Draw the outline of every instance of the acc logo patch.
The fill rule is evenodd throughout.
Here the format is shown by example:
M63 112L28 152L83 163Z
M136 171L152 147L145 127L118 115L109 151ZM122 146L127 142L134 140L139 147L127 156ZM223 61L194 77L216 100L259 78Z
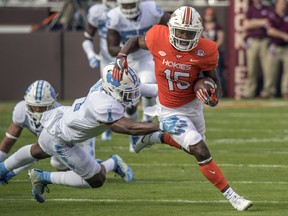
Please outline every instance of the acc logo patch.
M202 57L206 55L205 51L201 49L198 50L194 53L198 56Z

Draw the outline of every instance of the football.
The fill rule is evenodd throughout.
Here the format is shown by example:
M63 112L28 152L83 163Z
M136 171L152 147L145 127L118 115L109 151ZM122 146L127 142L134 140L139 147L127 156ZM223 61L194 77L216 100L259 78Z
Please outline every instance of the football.
M211 88L216 89L217 87L217 86L213 79L209 77L199 77L194 83L194 91L196 94L197 90L202 89L206 89L209 95L210 95L210 90Z

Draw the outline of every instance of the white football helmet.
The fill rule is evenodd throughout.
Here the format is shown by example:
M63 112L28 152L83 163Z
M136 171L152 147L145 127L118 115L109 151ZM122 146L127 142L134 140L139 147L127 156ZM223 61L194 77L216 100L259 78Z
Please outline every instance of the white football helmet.
M175 48L180 51L189 51L196 47L198 43L200 37L203 30L203 28L200 15L193 7L187 6L182 6L173 12L168 23L168 25L170 32L169 38L170 42L174 47Z
M117 0L119 7L120 5L120 10L124 17L128 19L133 19L137 17L140 13L140 7L139 9L140 1L141 0Z
M111 9L117 6L117 0L102 0L102 2L107 8Z
M24 96L24 100L26 101L26 112L29 118L34 121L35 124L38 125L40 124L40 120L42 116L43 112L35 112L32 107L46 107L45 111L55 108L53 103L56 101L56 94L54 89L50 84L49 82L42 80L38 80L34 82L27 88L27 89Z
M136 72L130 67L128 67L128 74L124 73L123 74L123 78L120 82L116 80L113 80L112 75L112 71L114 66L115 65L111 63L104 67L102 77L102 88L110 95L120 103L124 106L129 108L138 104L140 97L140 80Z

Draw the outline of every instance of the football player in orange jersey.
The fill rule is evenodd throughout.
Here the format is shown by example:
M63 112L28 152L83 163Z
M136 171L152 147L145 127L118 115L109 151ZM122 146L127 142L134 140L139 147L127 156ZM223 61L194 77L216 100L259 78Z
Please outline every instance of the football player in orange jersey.
M121 80L124 73L127 73L127 55L139 49L145 49L150 51L153 56L155 63L155 73L158 86L158 93L157 104L152 108L146 109L146 114L157 116L160 119L172 115L176 115L187 122L188 126L184 133L177 135L162 134L157 132L143 137L138 142L142 143L143 148L156 142L160 142L160 136L163 142L169 144L186 152L194 156L197 160L201 171L208 180L219 189L236 210L241 211L246 210L253 205L252 201L245 199L237 194L229 185L220 169L213 160L211 155L205 142L205 123L203 113L203 103L213 107L217 105L218 99L221 95L221 85L217 77L215 70L217 66L218 52L216 43L208 39L200 38L201 33L203 29L200 15L194 8L187 6L183 6L174 11L168 23L168 27L160 25L155 25L147 32L146 36L136 36L127 41L121 50L117 57L113 71L113 78ZM217 87L210 90L210 95L206 89L201 89L196 92L193 89L193 83L199 77L200 72L214 80L217 85Z

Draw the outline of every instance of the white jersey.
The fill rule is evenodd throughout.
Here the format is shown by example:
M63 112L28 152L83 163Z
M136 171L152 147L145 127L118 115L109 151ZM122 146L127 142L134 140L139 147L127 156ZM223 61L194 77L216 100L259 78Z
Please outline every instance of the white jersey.
M110 55L108 51L107 42L106 38L107 38L106 18L106 15L109 10L105 5L101 4L95 4L89 8L87 17L88 21L88 23L92 25L93 27L97 28L98 33L99 37L99 44L100 54L104 60L109 63L110 62L115 61L115 58Z
M12 116L12 121L17 125L22 128L26 128L32 133L38 137L43 128L41 124L37 125L35 125L35 124L31 118L26 114L26 103L23 99L23 101L18 102L14 108ZM54 102L53 106L55 107L59 107L61 105L57 102Z
M101 83L97 82L91 89L87 97L81 98L75 100L72 106L63 106L44 113L41 122L45 129L51 134L71 144L75 144L99 135L103 132L109 128L103 123L111 123L118 120L124 116L124 107L112 97L108 95L102 90Z
M159 23L164 13L164 11L153 1L149 1L145 2L141 2L139 6L140 10L140 13L136 20L128 19L123 16L120 10L119 6L110 10L107 14L107 20L106 25L108 29L112 29L119 32L121 39L121 43L124 44L127 40L133 36L140 35L145 35L148 30L154 25ZM137 60L142 59L143 56L147 55L151 55L148 50L138 50L128 56L128 63L130 57L132 61L133 60Z

